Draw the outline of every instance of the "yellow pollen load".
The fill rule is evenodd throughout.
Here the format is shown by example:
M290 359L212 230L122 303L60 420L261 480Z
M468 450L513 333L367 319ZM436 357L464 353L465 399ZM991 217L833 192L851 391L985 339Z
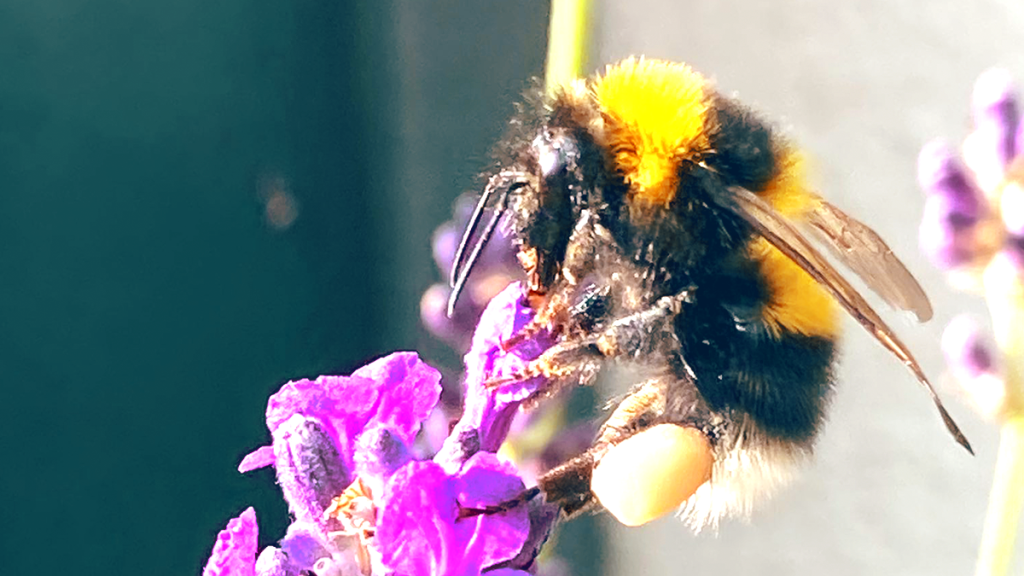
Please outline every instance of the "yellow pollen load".
M751 256L761 264L761 269L772 293L771 301L764 309L765 322L777 334L784 330L810 336L835 337L840 331L839 309L834 299L807 272L764 239L759 239L751 244ZM805 160L802 154L790 147L777 152L778 173L758 195L773 206L780 214L794 221L804 220L808 212L813 209L817 198L807 187Z
M714 457L710 442L703 433L695 429L672 424L660 424L639 432L613 447L604 455L594 471L591 481L591 489L600 502L614 517L627 526L640 526L676 509L711 477Z
M674 197L678 186L678 169L680 159L708 150L709 142L705 127L707 116L711 111L703 77L684 64L653 60L630 58L607 68L605 75L595 80L593 90L605 118L605 145L613 151L616 167L631 186L634 197L654 205L666 206Z

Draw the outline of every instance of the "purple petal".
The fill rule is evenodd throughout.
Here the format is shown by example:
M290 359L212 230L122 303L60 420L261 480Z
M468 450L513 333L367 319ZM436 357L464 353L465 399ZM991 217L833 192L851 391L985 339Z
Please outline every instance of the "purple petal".
M441 387L440 382L442 374L421 360L415 352L398 352L377 360L357 370L352 376L374 380L382 390L381 402L373 419L373 423L387 428L398 435L399 439L407 445L411 445L423 421L427 419L440 397Z
M254 576L258 536L258 527L254 509L250 506L236 518L230 520L224 530L220 531L210 557L204 569L203 576Z
M545 334L530 340L524 341L508 352L503 352L501 346L530 322L536 313L526 304L521 283L512 283L488 304L475 331L470 351L465 357L468 394L475 392L491 395L482 385L487 380L516 373L554 344L553 340ZM525 381L508 384L497 389L495 396L502 402L520 402L537 392L546 381L539 377Z
M523 547L530 532L530 522L526 505L522 505L500 514L480 515L461 521L459 528L463 541L473 544L467 554L480 557L481 566L491 566L515 557ZM466 462L460 474L455 477L458 503L464 508L477 508L497 505L510 500L519 495L525 487L512 464L500 461L496 455L488 452L478 452Z
M315 380L304 379L287 383L268 400L267 425L272 433L285 421L293 415L301 414L318 419L328 433L335 441L347 467L351 467L354 437L372 416L377 406L380 394L376 383L369 379L340 376L321 376Z
M486 572L487 576L531 576L529 572L521 570L509 568L502 568L494 570L490 570Z
M525 487L513 464L501 460L492 452L478 452L466 461L461 471L455 476L457 496L460 505L466 508L476 508L503 503L513 498L522 492Z
M244 457L238 467L239 473L244 473L268 466L273 465L275 460L273 445L261 447L251 452Z
M412 576L478 574L481 568L511 559L521 551L531 529L526 506L518 507L506 513L491 515L479 515L463 519L457 518L460 505L471 508L481 505L495 505L508 500L520 493L524 487L511 464L500 462L495 455L481 452L466 462L464 469L455 477L449 476L439 465L429 461L413 462L396 471L389 480L380 499L376 538L381 550L384 564L396 572Z
M389 427L407 444L411 444L422 422L430 413L440 396L440 374L411 352L402 352L389 355L359 369L351 376L322 376L313 381L306 379L286 383L268 402L267 423L272 432L293 414L303 414L318 419L336 443L346 467L352 468L355 438L366 428L378 424Z
M379 512L376 535L385 565L396 572L408 576L443 576L457 573L460 562L474 563L459 546L455 526L458 509L454 484L439 465L429 461L411 463L395 472L389 480L379 504ZM475 563L479 571L479 563Z
M301 414L296 414L274 430L275 466L279 483L296 521L326 528L323 515L333 499L342 493L352 480L339 454L333 440L318 420Z
M513 569L538 570L535 562L540 553L543 546L548 540L561 513L559 506L544 502L540 498L535 498L528 504L529 533L521 549L517 555L502 564Z

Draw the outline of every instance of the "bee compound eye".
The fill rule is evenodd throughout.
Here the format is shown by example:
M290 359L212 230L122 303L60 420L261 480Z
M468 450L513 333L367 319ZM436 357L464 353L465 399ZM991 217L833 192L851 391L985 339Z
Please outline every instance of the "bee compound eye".
M700 430L673 424L659 424L638 433L611 448L602 458L594 470L591 482L592 491L600 502L614 517L627 526L638 526L658 518L677 508L710 478L714 459L710 442Z

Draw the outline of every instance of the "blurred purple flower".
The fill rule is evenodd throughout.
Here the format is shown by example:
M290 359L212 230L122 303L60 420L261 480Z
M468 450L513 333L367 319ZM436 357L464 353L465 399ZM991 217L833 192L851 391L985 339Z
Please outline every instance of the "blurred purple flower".
M999 69L991 69L980 75L975 84L972 99L972 116L974 124L974 132L965 139L964 148L965 158L983 189L991 189L1003 179L1006 169L1016 154L1016 141L1019 119L1019 108L1016 97L1016 90L1011 76L1007 71Z
M507 227L500 224L477 261L451 317L447 316L447 303L452 289L445 283L433 284L423 295L420 305L423 324L433 334L446 342L459 352L468 350L472 333L484 308L490 300L522 273L515 256L516 252ZM464 195L455 202L453 219L443 224L435 231L432 244L434 260L443 278L449 277L462 232L466 228L477 200L471 195ZM481 219L486 222L492 215L486 210Z
M972 114L974 129L965 139L962 147L965 166L951 149L940 141L932 141L921 150L918 166L919 183L928 195L920 228L920 248L939 268L953 273L953 283L965 287L980 287L980 274L998 253L1003 252L1018 270L1024 271L1024 158L1019 153L1024 150L1024 131L1015 87L1009 74L1005 70L993 69L982 74L976 82L972 99Z
M918 160L918 180L927 197L919 235L921 249L939 268L948 269L967 263L974 257L976 250L974 228L986 209L984 196L948 145L944 141L936 140L923 147Z
M942 340L942 349L948 365L956 371L970 377L975 377L993 370L994 366L993 350L983 339L979 328L974 320L968 315L960 315L953 319L947 326L943 333Z
M948 272L952 283L962 288L985 290L993 279L1024 275L1024 156L1024 133L1015 86L1005 70L992 69L982 74L975 83L972 99L973 130L965 139L962 147L964 164L946 144L936 141L922 148L918 163L920 185L928 194L920 230L921 248L938 267ZM942 347L951 373L985 416L999 418L1006 407L1007 393L1005 378L997 369L993 347L985 342L978 327L969 317L959 316L949 324L943 334Z
M990 343L986 341L974 320L969 315L959 315L947 325L942 337L942 348L951 373L972 401L975 407L984 417L997 420L1003 417L1007 408L1007 389L1005 379L996 366L995 351Z

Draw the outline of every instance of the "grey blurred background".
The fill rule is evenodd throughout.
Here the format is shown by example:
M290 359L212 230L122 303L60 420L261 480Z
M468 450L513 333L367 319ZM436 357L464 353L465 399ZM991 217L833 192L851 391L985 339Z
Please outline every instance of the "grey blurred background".
M403 1L353 3L324 0L127 2L112 0L0 1L0 370L0 451L6 462L0 481L0 573L185 574L198 572L225 521L250 503L258 509L263 545L280 537L287 514L267 470L242 477L235 472L239 456L267 439L262 417L266 396L288 378L350 370L389 349L418 349L441 363L453 359L419 327L418 296L436 278L428 240L459 193L470 190L527 79L542 73L547 21L547 2ZM895 322L930 374L942 383L938 338L944 322L961 309L983 312L982 302L953 293L916 251L916 230L922 202L913 177L917 149L935 135L957 140L966 133L971 83L985 68L1002 64L1024 81L1024 4L1008 1L605 1L596 3L591 70L633 53L688 62L775 120L810 150L822 193L888 238L933 296L938 318L925 327ZM599 517L600 533L584 524L566 531L558 541L575 574L963 574L972 571L996 446L996 430L975 417L947 382L943 395L979 453L970 459L947 437L926 396L901 367L850 323L837 401L814 462L792 488L764 506L749 523L728 522L716 534L693 535L673 518L631 530Z

